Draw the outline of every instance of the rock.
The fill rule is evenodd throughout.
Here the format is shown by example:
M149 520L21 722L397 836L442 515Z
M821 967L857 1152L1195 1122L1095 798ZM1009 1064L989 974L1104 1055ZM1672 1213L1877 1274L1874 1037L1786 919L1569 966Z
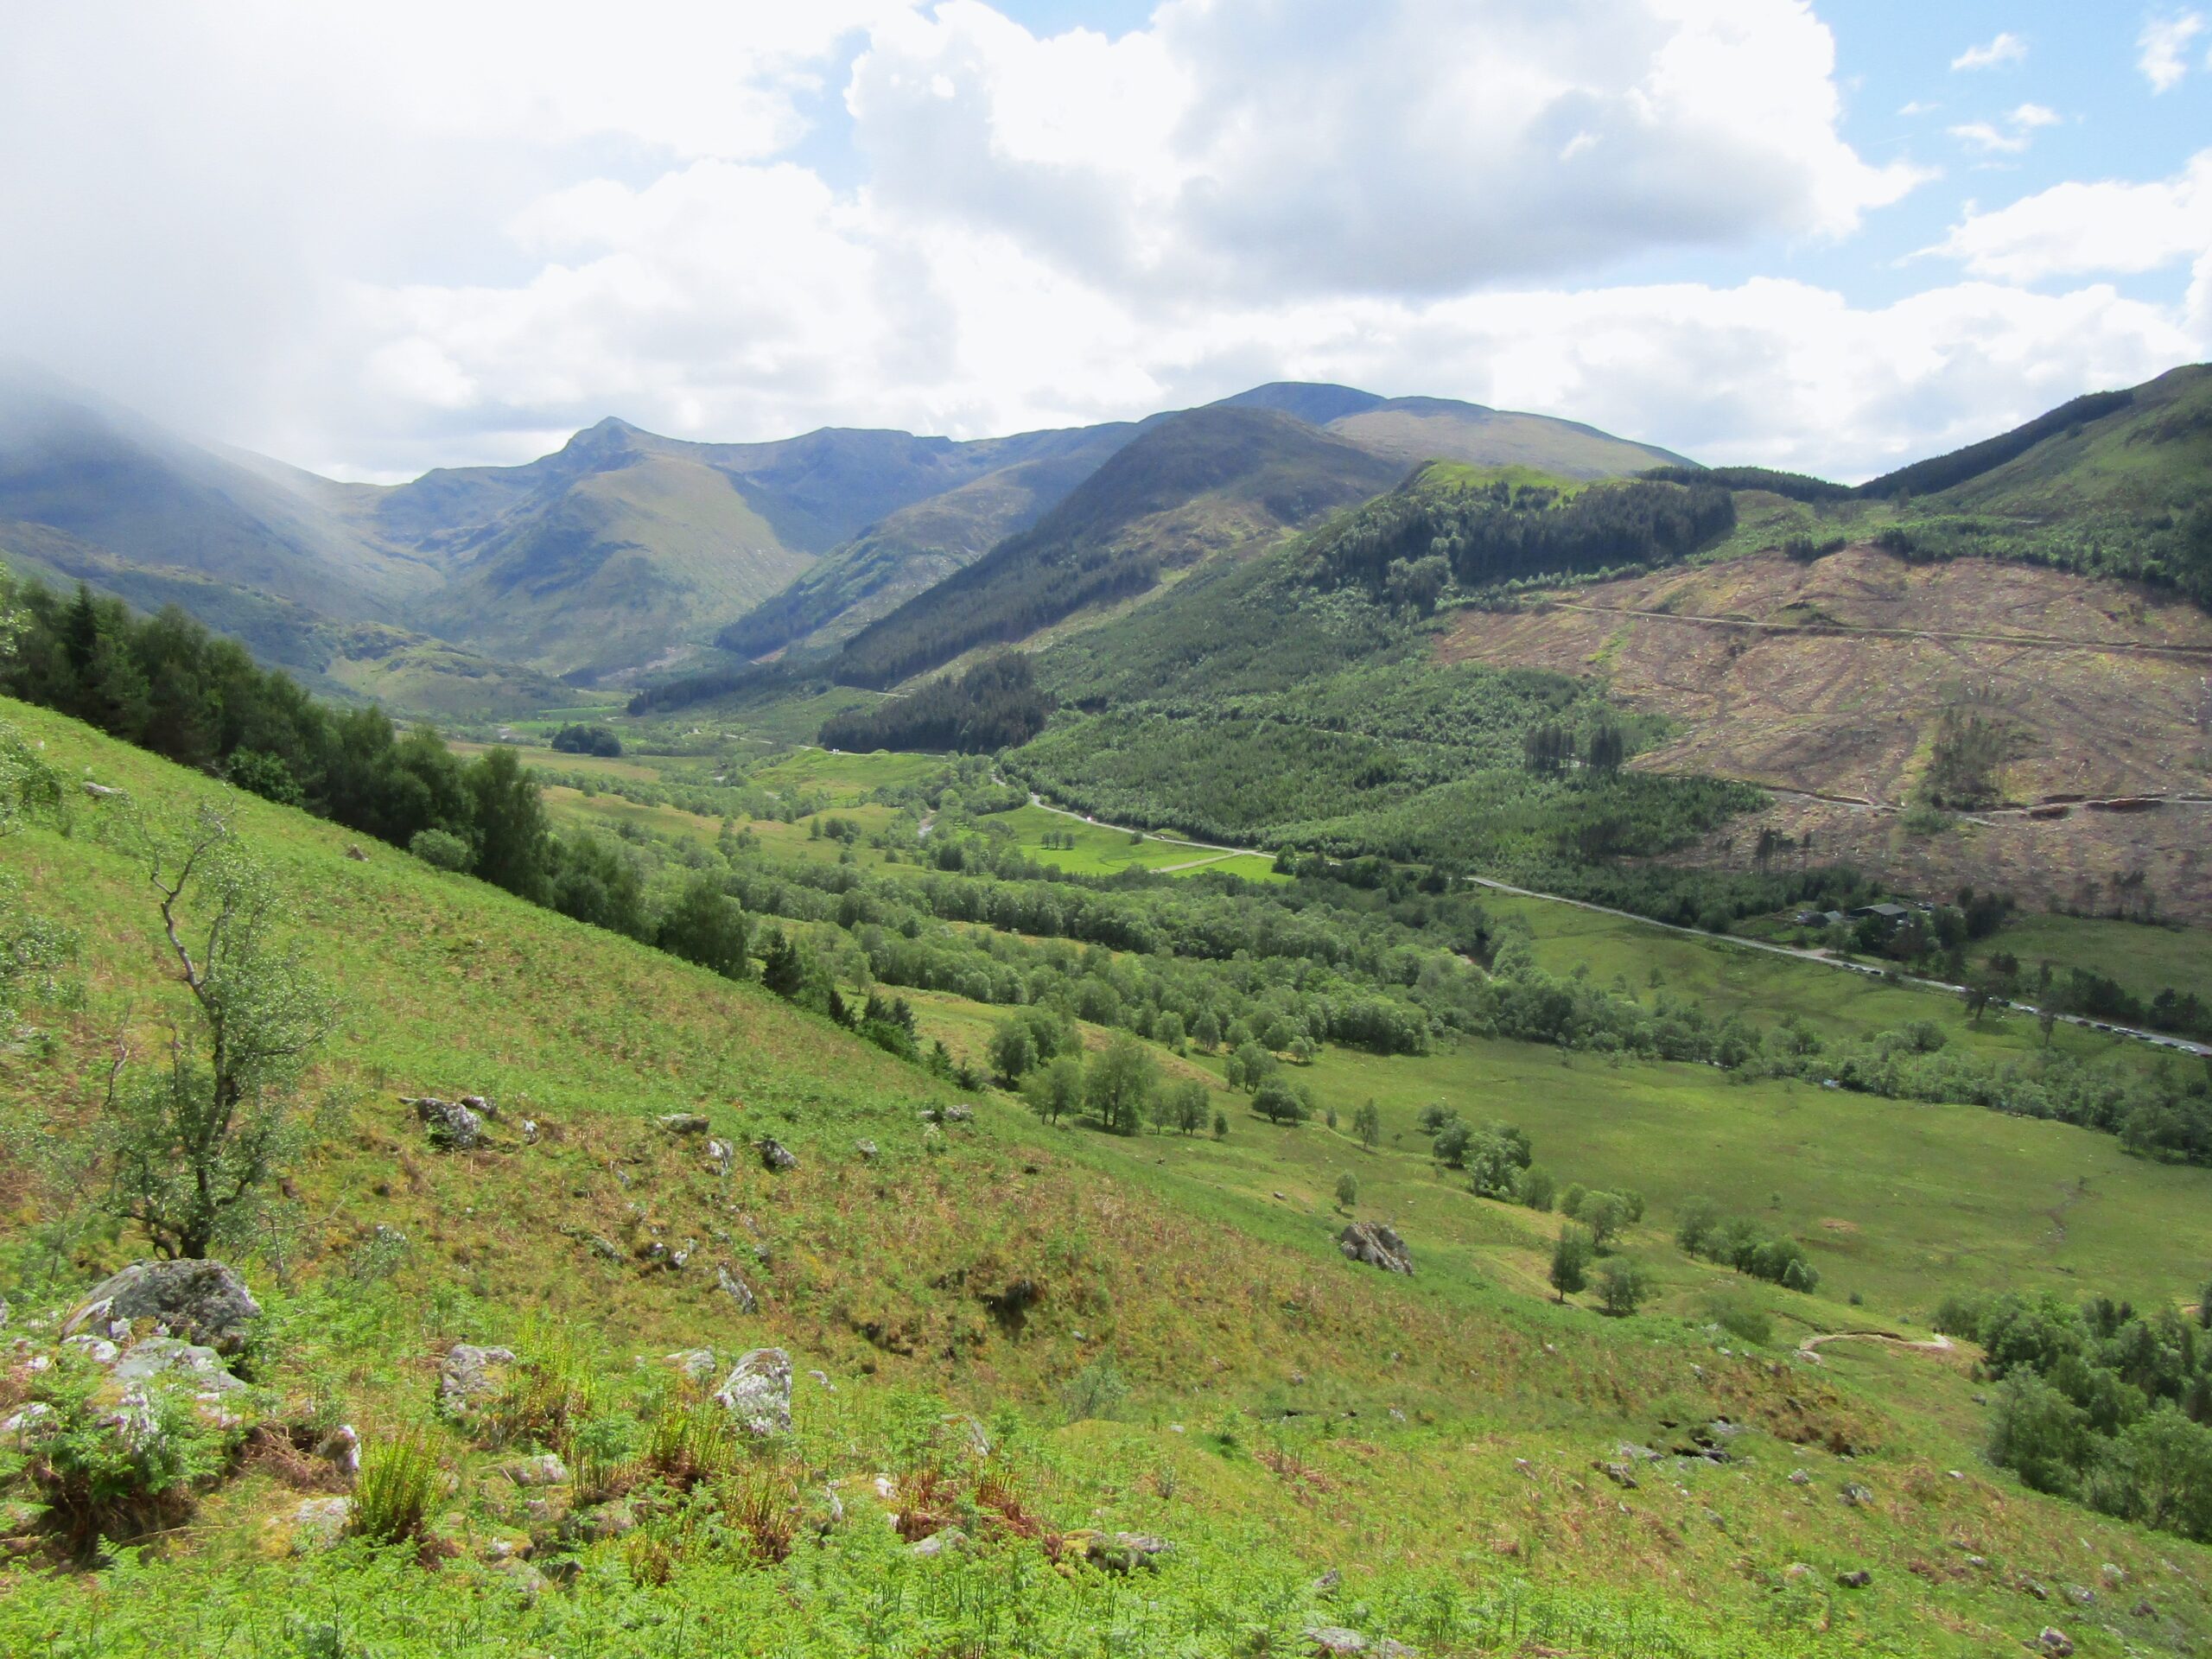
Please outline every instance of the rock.
M1850 1588L1865 1588L1871 1585L1872 1580L1871 1573L1867 1569L1861 1568L1838 1573L1835 1581L1840 1586Z
M967 1535L958 1528L947 1528L914 1543L911 1548L910 1553L918 1557L931 1558L964 1548L968 1542Z
M300 1554L334 1546L343 1536L351 1516L353 1500L344 1495L307 1499L300 1504L290 1518L292 1549Z
M491 1570L498 1573L526 1599L535 1599L546 1586L547 1578L534 1564L518 1554L510 1554L491 1562Z
M972 1121L974 1116L973 1108L968 1104L957 1103L944 1107L940 1114L940 1121L948 1123L965 1123Z
M54 1415L51 1406L42 1402L32 1402L0 1421L0 1435L15 1436L26 1442L40 1435L41 1424L48 1424L45 1433L52 1433L54 1426L48 1421Z
M1847 1484L1840 1489L1839 1495L1842 1502L1851 1507L1866 1507L1871 1505L1873 1500L1873 1495L1869 1488L1856 1482Z
M109 1364L116 1360L120 1351L115 1343L104 1338L85 1333L67 1338L61 1345L99 1364Z
M2046 1626L2040 1632L2032 1646L2037 1651L2062 1659L2075 1653L2075 1645L2070 1638L2055 1628Z
M1631 1442L1619 1442L1617 1446L1617 1455L1627 1462L1656 1463L1662 1460L1662 1453L1648 1446Z
M772 1137L763 1137L754 1143L754 1148L765 1167L772 1172L783 1172L798 1168L799 1160L788 1148Z
M716 1138L709 1140L706 1148L706 1157L709 1166L717 1176L727 1176L730 1172L734 1151L728 1141Z
M2088 1606L2094 1605L2096 1599L2094 1592L2087 1587L2080 1586L2068 1586L2065 1589L2066 1597L2078 1605Z
M2107 1588L2117 1588L2127 1582L2128 1575L2125 1569L2113 1563L2107 1562L2100 1567L2099 1575L2101 1582Z
M497 1472L516 1485L525 1487L545 1486L568 1484L571 1477L561 1457L552 1452L539 1455L513 1459L498 1465Z
M751 1433L762 1436L788 1433L791 1427L791 1411L793 1375L790 1355L781 1348L753 1349L742 1356L714 1397Z
M445 1150L467 1151L480 1146L484 1137L483 1118L467 1105L429 1096L416 1097L401 1096L403 1103L413 1107L420 1122L425 1125L432 1145Z
M500 1112L492 1098L477 1094L459 1096L460 1105L478 1114L486 1120L495 1121L500 1117Z
M1790 1484L1801 1486L1809 1485L1811 1478L1806 1470L1800 1468L1792 1471L1788 1478Z
M1334 1659L1339 1656L1366 1654L1370 1645L1367 1638L1361 1633L1344 1627L1326 1626L1312 1626L1302 1632L1303 1641L1311 1644L1313 1652L1321 1659Z
M561 1530L563 1537L572 1541L588 1543L624 1535L636 1529L636 1516L626 1503L613 1502L573 1512L563 1520Z
M1172 1550L1172 1544L1157 1535L1124 1532L1107 1534L1091 1532L1077 1535L1067 1535L1063 1542L1080 1537L1084 1554L1091 1563L1109 1571L1128 1573L1140 1567L1156 1567L1158 1558Z
M1785 1568L1783 1575L1785 1580L1794 1581L1802 1580L1813 1575L1814 1568L1808 1564L1802 1562L1794 1562Z
M686 1136L707 1134L710 1127L709 1121L703 1114L678 1112L661 1116L656 1120L661 1128L673 1135Z
M91 780L83 780L80 785L87 796L95 799L102 799L124 796L127 791L118 787L102 785Z
M348 1474L358 1474L360 1464L359 1437L354 1427L349 1424L340 1424L321 1437L314 1448L315 1454Z
M622 1252L617 1245L602 1236L594 1236L590 1241L589 1248L594 1255L604 1260L618 1262L623 1260Z
M1625 1489L1637 1489L1639 1484L1630 1464L1623 1462L1605 1462L1601 1460L1593 1463L1592 1467L1597 1469L1617 1484Z
M95 1335L116 1334L107 1327L150 1318L175 1336L230 1356L244 1348L251 1322L263 1312L239 1275L219 1261L139 1262L125 1268L95 1287L67 1318L61 1331L65 1338L89 1329Z
M345 856L351 861L368 861L369 855L357 844L349 843L345 851Z
M717 1265L717 1290L734 1302L741 1313L751 1314L757 1312L757 1298L745 1281L725 1267Z
M1327 1570L1319 1578L1313 1581L1311 1587L1313 1592L1318 1596L1332 1595L1341 1585L1342 1576L1339 1571L1332 1567Z
M863 1138L855 1141L855 1150L864 1161L873 1162L879 1155L879 1149L876 1143L871 1139Z
M450 1413L463 1416L504 1390L505 1369L516 1363L516 1354L504 1347L457 1344L442 1362L439 1390L441 1404Z
M526 1144L535 1145L539 1138L539 1126L534 1120L524 1119L520 1126L523 1137Z
M114 1376L124 1383L143 1383L158 1376L171 1376L190 1381L197 1392L221 1394L243 1390L247 1385L226 1369L213 1349L168 1338L149 1338L133 1346L114 1365Z
M836 1384L824 1371L817 1370L810 1370L807 1374L812 1380L828 1392L833 1393L836 1391Z
M1383 1224L1361 1221L1350 1224L1338 1236L1339 1249L1347 1258L1375 1267L1387 1272L1410 1275L1414 1271L1408 1249L1396 1230Z
M683 1376L691 1381L702 1381L712 1376L716 1367L715 1355L711 1349L702 1348L678 1351L666 1357L668 1362Z

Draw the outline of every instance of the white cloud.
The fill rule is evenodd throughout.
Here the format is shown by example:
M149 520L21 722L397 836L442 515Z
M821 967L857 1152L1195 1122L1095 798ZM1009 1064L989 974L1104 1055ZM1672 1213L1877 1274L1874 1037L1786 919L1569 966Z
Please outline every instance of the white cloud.
M2095 285L2055 296L2009 288L2001 229L1972 215L1945 247L1978 277L1872 308L1826 288L1758 278L1600 287L1611 264L1688 248L1705 258L1846 234L1924 175L1903 162L1873 166L1843 140L1831 36L1800 0L1404 0L1351 10L1328 0L1166 0L1144 28L1040 37L976 0L795 7L760 0L632 13L401 10L187 7L124 16L100 8L15 8L0 24L0 149L41 164L0 170L0 342L190 428L359 476L538 454L608 412L685 436L764 438L837 422L971 435L1142 414L1282 377L1325 378L1568 414L1697 454L1859 474L2205 350L2207 307L2151 305ZM2052 112L2025 105L1989 125L2001 137L2047 125Z
M1901 117L1911 117L1935 112L1942 107L1937 103L1912 100L1900 107L1897 113Z
M1986 43L1968 48L1952 60L1950 67L1953 71L1973 71L2022 61L2027 55L2027 43L2021 37L2010 32L2000 32Z
M2138 36L2138 68L2156 93L2164 93L2179 84L2188 72L2186 55L2190 41L2209 27L2202 14L2193 10L2151 16L2145 21Z
M2024 102L2003 118L2003 127L1986 122L1964 124L1948 128L1949 134L1975 150L1986 154L2017 154L2027 150L2036 130L2060 124L2062 118L2045 106Z
M1972 212L1929 252L1958 259L1973 276L2019 283L2093 273L2139 274L2212 254L2212 149L2198 153L2181 173L2165 181L2141 183L2115 181L2063 183L1988 213Z

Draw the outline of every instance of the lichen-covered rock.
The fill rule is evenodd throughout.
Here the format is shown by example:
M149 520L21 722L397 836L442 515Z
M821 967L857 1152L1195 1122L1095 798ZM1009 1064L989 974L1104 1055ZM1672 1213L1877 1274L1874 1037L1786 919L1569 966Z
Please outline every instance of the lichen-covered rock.
M498 1466L498 1472L515 1485L530 1487L566 1484L571 1478L563 1460L555 1452L546 1453L510 1460Z
M86 1332L97 1336L121 1335L115 1328L143 1319L156 1321L175 1336L230 1356L243 1349L252 1322L263 1311L241 1278L231 1268L218 1261L149 1261L130 1264L96 1286L68 1314L61 1329L64 1338Z
M754 1143L754 1148L765 1167L772 1172L782 1172L797 1169L799 1160L790 1149L772 1137L763 1137Z
M855 1141L855 1150L864 1161L872 1162L879 1156L879 1149L876 1142L870 1139L862 1138Z
M223 1365L220 1356L209 1347L157 1338L140 1342L121 1356L113 1367L114 1378L125 1384L138 1383L165 1376L190 1383L198 1393L230 1393L244 1389L247 1385Z
M517 1363L516 1354L504 1347L458 1344L448 1353L441 1365L439 1393L441 1405L454 1415L467 1415L504 1391L507 1370Z
M716 1363L714 1351L707 1347L677 1351L665 1357L667 1361L680 1375L691 1381L702 1381L713 1374Z
M791 1428L792 1365L789 1354L780 1347L751 1350L741 1357L714 1397L748 1433L762 1436L788 1433Z
M426 1128L431 1145L448 1150L466 1151L481 1146L484 1137L484 1119L478 1112L463 1103L428 1096L420 1097L401 1096L403 1103L411 1106Z
M1139 1568L1157 1567L1159 1558L1173 1548L1167 1541L1153 1535L1123 1532L1104 1533L1090 1529L1079 1529L1060 1535L1058 1554L1064 1560L1073 1554L1108 1571L1127 1573Z
M1347 1258L1391 1273L1412 1275L1414 1268L1408 1247L1394 1229L1380 1223L1357 1221L1347 1225L1338 1236L1339 1249Z
M946 1528L913 1544L910 1553L918 1557L931 1558L963 1548L969 1541L966 1534L957 1528Z
M682 1136L705 1135L710 1128L709 1121L703 1114L677 1112L660 1116L657 1120L661 1128L672 1135Z
M757 1298L745 1281L725 1267L717 1266L717 1289L736 1304L741 1313L751 1314L757 1311Z

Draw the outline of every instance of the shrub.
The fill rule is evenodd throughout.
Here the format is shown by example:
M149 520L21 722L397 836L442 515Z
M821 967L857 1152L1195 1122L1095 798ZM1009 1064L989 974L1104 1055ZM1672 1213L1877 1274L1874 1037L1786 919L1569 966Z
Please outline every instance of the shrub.
M364 1449L347 1528L353 1535L378 1544L403 1543L423 1537L437 1484L438 1464L423 1430L412 1427L391 1438L373 1442Z
M1610 1315L1623 1317L1634 1314L1650 1294L1651 1286L1648 1273L1633 1262L1616 1258L1605 1263L1599 1272L1597 1287L1602 1309Z
M1355 1176L1348 1171L1340 1174L1336 1184L1336 1203L1340 1209L1349 1211L1357 1205L1358 1192L1358 1184Z
M1563 1227L1555 1243L1548 1276L1561 1301L1585 1288L1593 1248L1590 1234L1581 1227L1571 1224Z
M1064 1402L1071 1420L1110 1419L1117 1415L1128 1401L1128 1387L1109 1356L1101 1355L1079 1370L1064 1389Z
M29 1448L28 1471L47 1508L48 1522L74 1554L88 1552L103 1538L125 1540L182 1522L194 1507L194 1485L218 1471L225 1448L223 1436L201 1421L188 1391L161 1386L130 1390L118 1404L106 1398L107 1373L87 1360L67 1353L45 1376L35 1399L48 1410Z
M1540 1212L1549 1211L1554 1205L1557 1183L1550 1173L1539 1166L1532 1166L1522 1172L1517 1186L1517 1194L1521 1202L1529 1208Z
M467 840L451 831L434 827L417 831L409 842L409 850L415 856L432 868L448 872L467 872L474 863L474 852Z
M1271 1077L1262 1085L1253 1098L1253 1110L1276 1123L1296 1123L1303 1121L1306 1115L1306 1104L1295 1090L1281 1079Z

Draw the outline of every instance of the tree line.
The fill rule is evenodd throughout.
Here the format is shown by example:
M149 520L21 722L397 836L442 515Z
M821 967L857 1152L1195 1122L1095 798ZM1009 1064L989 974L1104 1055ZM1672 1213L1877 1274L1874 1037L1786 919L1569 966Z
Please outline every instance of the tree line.
M849 711L831 717L821 728L819 740L824 747L859 752L887 750L981 753L1024 744L1043 729L1054 701L1037 685L1030 659L1021 652L1005 652L973 665L958 676L941 676L906 696L887 699L872 709Z

